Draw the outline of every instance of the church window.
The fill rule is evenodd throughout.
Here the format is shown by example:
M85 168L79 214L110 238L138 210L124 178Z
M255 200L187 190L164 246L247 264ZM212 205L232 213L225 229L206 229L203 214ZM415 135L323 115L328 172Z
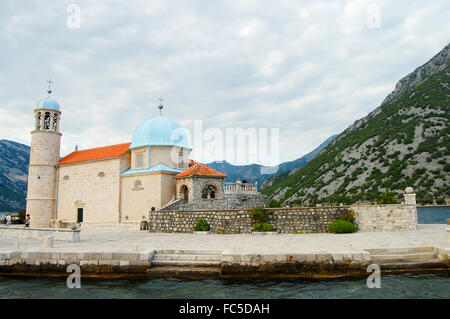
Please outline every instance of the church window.
M209 198L213 199L215 198L217 189L212 185L207 185L203 188L202 193L202 198Z
M36 126L37 130L40 130L41 128L41 113L38 113L37 121L37 125Z
M67 175L66 174L63 178L63 180L67 181L68 179L69 181L69 176Z
M142 168L143 166L143 154L136 154L136 168Z
M179 154L179 158L178 165L179 163L179 168L183 168L184 164L184 158L183 149L180 149Z
M44 130L49 130L50 128L50 113L48 112L45 113L44 124Z
M142 188L142 182L140 180L136 180L138 181L135 181L134 187L135 189L139 189Z
M54 114L53 118L53 122L52 129L53 131L57 131L57 114Z
M99 172L98 175L100 177L104 177L105 175L105 173L103 172Z

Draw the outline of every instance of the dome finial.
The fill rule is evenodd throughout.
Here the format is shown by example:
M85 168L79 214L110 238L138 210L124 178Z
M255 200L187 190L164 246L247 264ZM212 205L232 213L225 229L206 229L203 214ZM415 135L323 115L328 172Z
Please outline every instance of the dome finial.
M49 87L47 91L47 92L49 95L49 97L52 92L51 85L53 82L49 76L49 79L47 81L49 85Z
M162 117L163 114L162 113L163 107L162 102L163 100L161 96L158 100L160 101L160 103L158 107L158 109L160 110L160 114Z

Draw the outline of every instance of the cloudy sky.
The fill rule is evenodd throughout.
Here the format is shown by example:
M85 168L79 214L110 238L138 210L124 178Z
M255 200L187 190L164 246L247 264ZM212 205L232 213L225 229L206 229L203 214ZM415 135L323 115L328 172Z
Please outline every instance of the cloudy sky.
M203 1L27 1L1 0L0 5L0 139L10 139L29 145L33 126L33 110L38 100L46 95L46 81L50 75L54 83L54 97L60 102L62 110L62 156L72 151L75 144L87 148L131 141L134 129L144 119L158 114L157 106L160 95L164 98L164 114L192 130L194 121L203 120L203 129L214 128L225 132L225 128L279 128L279 161L292 160L310 151L331 135L338 133L379 105L400 78L428 60L450 41L450 4L449 0L362 1L259 1L253 0ZM222 159L206 154L197 154L196 160Z

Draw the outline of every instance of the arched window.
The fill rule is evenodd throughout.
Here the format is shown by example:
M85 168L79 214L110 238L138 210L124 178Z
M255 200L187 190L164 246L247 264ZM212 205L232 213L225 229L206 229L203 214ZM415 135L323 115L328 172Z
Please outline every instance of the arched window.
M50 113L48 112L45 113L44 124L44 130L50 130Z
M202 193L202 198L216 198L216 196L217 190L215 186L211 185L207 185L203 188Z
M57 121L58 115L56 114L54 114L53 119L53 123L52 127L53 131L57 131Z
M134 188L137 189L143 188L142 187L142 182L140 180L136 180L134 184Z
M38 113L37 119L36 122L36 129L39 130L41 129L41 113Z

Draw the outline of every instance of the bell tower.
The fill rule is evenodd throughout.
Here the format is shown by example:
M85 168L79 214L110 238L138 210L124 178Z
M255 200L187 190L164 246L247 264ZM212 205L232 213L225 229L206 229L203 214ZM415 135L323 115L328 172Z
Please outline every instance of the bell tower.
M48 92L48 97L41 99L38 103L34 113L35 122L34 129L31 133L31 143L28 182L26 213L30 215L32 227L50 227L51 219L55 218L56 202L57 170L56 166L60 159L60 141L62 135L59 130L59 125L61 113L59 105L57 101L51 98L51 87L52 81L48 79L49 87Z

